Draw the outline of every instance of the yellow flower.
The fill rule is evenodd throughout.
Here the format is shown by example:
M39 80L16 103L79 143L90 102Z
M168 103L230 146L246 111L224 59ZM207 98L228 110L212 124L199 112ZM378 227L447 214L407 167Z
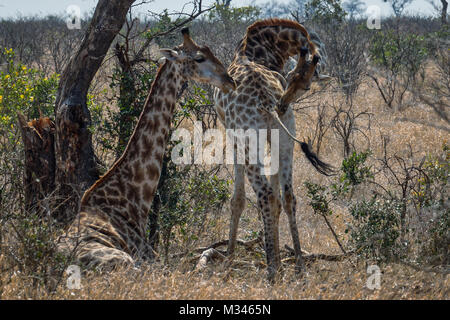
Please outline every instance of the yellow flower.
M5 79L9 79L10 77L10 75L8 73L5 77Z
M23 93L22 95L21 93L20 98L23 99L24 97Z
M31 103L32 102L34 101L34 97L31 96L30 99Z
M23 66L22 69L24 71L26 71L27 67L26 69L26 66Z
M0 104L2 102L3 98L0 94Z

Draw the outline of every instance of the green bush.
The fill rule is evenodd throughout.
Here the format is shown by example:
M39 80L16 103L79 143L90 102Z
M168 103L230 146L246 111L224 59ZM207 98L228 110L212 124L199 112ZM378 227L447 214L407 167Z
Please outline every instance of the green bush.
M342 173L339 179L339 184L333 184L331 189L335 190L335 193L344 193L350 190L348 188L353 188L360 184L373 178L372 168L364 165L371 153L369 150L364 152L358 153L354 152L350 157L346 158L342 161L341 170Z
M2 135L5 130L13 129L17 122L16 113L21 111L28 118L39 118L40 112L44 116L49 116L53 115L54 103L59 79L59 75L55 74L47 78L41 73L20 63L15 63L15 55L12 49L4 49L2 60L6 61L5 71L0 72L0 108Z
M425 76L423 65L428 55L427 42L425 36L412 33L405 33L398 30L388 30L377 31L373 36L370 42L369 53L370 58L375 67L380 68L376 75L372 73L371 77L375 82L380 93L386 105L390 108L401 107L407 90L412 88L421 86Z
M176 165L171 161L172 150L177 145L178 141L170 141L166 148L162 171L157 191L159 212L151 212L157 215L158 223L162 237L162 243L166 259L168 255L169 248L175 231L182 235L181 242L186 245L193 241L198 240L198 235L202 233L206 227L207 215L219 212L224 204L230 198L229 181L217 176L217 172L220 166L210 168L205 166L197 165L186 165L182 166ZM193 121L202 120L199 108L211 102L204 91L196 86L181 101L181 108L177 109L172 121L172 131L178 127L183 120L189 119Z
M220 178L214 174L214 168L211 170L196 166L191 166L183 168L179 168L173 165L169 165L170 169L165 171L158 189L158 195L161 200L161 208L159 214L159 226L161 230L164 249L166 256L168 252L171 238L175 229L182 235L181 242L186 245L193 241L199 240L198 235L205 231L208 214L218 213L230 196L229 189L229 181Z
M231 7L217 3L216 2L215 9L211 10L208 17L210 21L220 21L226 24L247 22L251 23L252 22L260 17L261 13L261 9L255 6Z
M346 231L350 233L350 243L362 257L372 259L379 261L385 261L400 258L402 253L401 246L399 241L400 233L400 222L401 202L379 199L375 197L368 201L364 200L355 204L350 207L350 214L354 219Z
M62 255L57 249L57 240L61 233L59 229L55 227L52 220L45 217L39 216L34 213L28 212L20 212L11 217L5 227L10 229L8 241L3 244L7 265L2 267L17 268L17 275L29 284L29 298L39 298L40 292L51 293L59 284L70 261L69 257Z
M15 55L12 49L5 49L2 54L2 60L6 62L6 66L0 74L0 251L3 255L3 261L2 270L17 270L17 276L22 277L29 285L27 292L29 298L36 298L35 294L43 290L52 290L63 270L66 261L56 253L56 242L58 231L54 229L50 220L46 217L38 216L33 212L26 211L24 206L23 165L24 160L21 133L17 120L17 113L22 113L29 119L52 115L59 76L55 74L48 77L35 70L15 61Z
M342 7L340 0L309 0L305 5L306 17L310 20L314 21L314 20L323 22L324 23L342 23L346 15L345 11Z
M22 183L23 169L23 149L20 129L17 123L17 113L21 111L28 119L36 117L52 115L58 80L58 75L55 74L47 78L39 72L20 63L15 63L15 55L12 49L5 49L2 53L2 61L6 61L6 65L3 71L0 72L0 204L1 214L14 212L17 207L17 203L22 203L23 199L23 187Z
M369 51L371 60L374 64L392 72L393 73L408 73L414 75L418 73L421 65L428 55L427 43L425 36L411 33L407 34L392 30L380 30L375 33L372 39Z
M140 115L152 83L156 74L157 66L151 63L146 70L133 69L125 72L118 67L114 68L112 78L109 86L115 94L110 101L115 103L98 107L100 105L94 101L90 109L93 114L93 123L97 131L98 143L99 147L106 152L113 152L117 158L123 153Z
M450 242L450 231L448 184L450 151L448 147L444 144L442 156L431 155L421 164L413 164L405 169L410 173L403 177L390 162L383 162L383 166L374 170L366 165L370 152L355 153L342 161L341 173L336 182L327 186L323 186L309 182L305 182L309 204L315 213L319 213L325 217L333 214L331 203L344 204L352 219L347 222L347 227L345 231L348 237L346 246L355 251L362 258L385 262L403 260L416 260L424 263L444 265L449 263L448 243ZM395 173L395 179L405 179L397 181L398 185L390 184L381 185L375 181L375 171L386 176ZM357 199L353 199L354 190L357 186L362 184L373 187L370 190L372 194L369 198L360 195ZM412 191L405 194L404 190Z
M419 225L414 230L418 235L417 242L420 248L419 257L421 261L433 264L450 264L449 252L450 234L450 216L448 187L448 183L450 164L450 148L444 143L442 156L429 155L424 164L422 173L417 182L417 188L412 193L412 199L415 205L417 216L421 218L418 222Z

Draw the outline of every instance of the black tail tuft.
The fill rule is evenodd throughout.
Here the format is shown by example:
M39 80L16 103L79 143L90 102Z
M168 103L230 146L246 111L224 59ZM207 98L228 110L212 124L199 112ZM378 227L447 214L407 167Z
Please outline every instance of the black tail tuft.
M334 168L330 165L320 160L316 154L312 151L311 150L308 144L304 142L301 143L301 148L302 150L305 154L307 158L316 169L318 172L326 176L332 176L334 172Z

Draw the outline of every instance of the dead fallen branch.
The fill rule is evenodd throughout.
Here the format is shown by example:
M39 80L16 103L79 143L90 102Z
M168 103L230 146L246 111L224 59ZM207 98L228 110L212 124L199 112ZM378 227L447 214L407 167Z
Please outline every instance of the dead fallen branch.
M344 254L333 255L321 254L311 254L305 251L302 251L303 258L305 262L313 262L317 260L334 261L341 261L353 255L354 251L348 252ZM285 249L289 252L288 253L293 255L295 254L294 249L291 248L287 245L285 245ZM283 262L295 262L295 257L289 257L285 259L284 258Z
M195 270L198 271L205 269L209 261L228 261L231 266L231 262L234 267L255 268L265 268L266 264L261 261L257 261L231 260L226 260L229 258L219 251L213 248L210 248L202 253L202 254L193 258L192 261L198 261Z
M221 251L216 248L223 246L228 245L229 240L223 240L218 242L214 243L207 247L198 248L194 251L203 253L199 256L193 258L194 261L199 259L195 269L198 270L204 269L210 260L220 260L222 261L226 259L226 252ZM248 250L252 250L253 246L259 243L262 243L262 237L260 236L256 238L248 241L237 240L237 244L243 246ZM254 265L254 264L240 261L238 264L246 265L246 266L250 265ZM232 263L238 263L236 261Z
M201 270L205 268L209 260L220 260L222 261L226 259L226 256L221 253L215 249L214 248L210 248L210 249L204 251L201 255L199 261L196 266L195 270Z
M223 255L226 255L226 251L220 250L216 248L220 248L219 247L228 245L228 240L222 240L205 247L200 247L193 250L193 252L199 253L202 253L210 249L215 249L220 253ZM262 237L260 236L256 238L248 241L241 240L237 239L237 244L242 246L249 250L253 248L253 246L259 243L263 243ZM173 259L178 259L186 256L191 253L192 253L192 251L187 252L179 253L171 255L172 260ZM196 256L189 261L192 261L197 260L200 256Z
M241 240L237 239L237 244L242 246L248 249L252 248L253 246L257 244L262 243L262 237L260 236L256 238L248 241ZM216 249L219 247L223 246L228 245L229 240L221 240L221 241L214 243L207 247L203 247L195 249L196 252L201 252L205 251L209 249Z
M193 262L198 260L195 270L203 270L207 265L208 261L218 260L223 261L227 260L226 252L216 249L217 248L228 244L228 240L223 240L204 248L199 248L195 250L203 253L194 257L190 260ZM343 260L353 255L355 252L353 251L335 255L319 254L312 254L305 251L302 251L303 258L305 262L313 262L319 260L330 261L334 262ZM251 266L254 267L264 267L265 263L248 262L238 260L240 261L233 261L233 265L237 265L247 267ZM238 240L238 244L250 249L263 239L257 238L249 241ZM294 249L285 244L285 249L289 255L293 256L282 260L283 263L295 263L294 253L295 255Z

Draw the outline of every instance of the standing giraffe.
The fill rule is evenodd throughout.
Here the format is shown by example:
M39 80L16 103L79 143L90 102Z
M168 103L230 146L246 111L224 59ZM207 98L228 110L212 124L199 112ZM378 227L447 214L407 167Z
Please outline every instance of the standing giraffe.
M230 232L227 252L230 256L234 252L239 219L245 206L244 172L257 196L258 205L261 211L264 227L265 247L269 279L273 280L276 273L280 266L278 223L281 210L280 185L284 209L287 213L296 257L296 270L299 271L304 268L295 215L296 201L292 186L292 177L293 143L287 131L295 135L295 119L292 109L288 107L290 102L301 93L308 90L319 59L319 54L306 29L301 25L293 21L276 19L269 19L254 23L248 29L238 48L233 61L228 70L238 86L234 92L224 93L215 90L215 101L217 112L226 129L241 129L268 130L268 137L273 129L279 130L279 171L268 179L261 171L263 165L260 158L258 164L249 164L248 159L249 146L246 141L246 164L237 164L236 148L234 152L234 167L235 173L234 192L231 202L231 213ZM315 168L326 175L330 168L313 154L306 143L301 142L302 149ZM281 74L285 63L289 57L300 55L298 66L291 72L288 83ZM310 62L305 59L307 51L314 57ZM288 95L283 96L286 85L288 85ZM276 110L277 106L282 107L286 110ZM284 96L283 104L278 102ZM297 81L301 82L302 86L297 86Z
M184 82L189 79L212 84L225 92L235 89L235 84L220 61L216 58L208 47L198 46L191 38L186 27L182 32L184 40L183 44L173 49L161 49L166 61L159 69L151 88L138 122L123 154L106 174L97 181L83 196L79 214L68 230L69 240L61 243L61 249L66 252L75 248L75 256L78 261L89 268L96 267L103 270L111 269L118 265L131 265L137 260L151 257L151 248L148 248L145 232L148 220L148 215L161 172L163 156L178 93Z

